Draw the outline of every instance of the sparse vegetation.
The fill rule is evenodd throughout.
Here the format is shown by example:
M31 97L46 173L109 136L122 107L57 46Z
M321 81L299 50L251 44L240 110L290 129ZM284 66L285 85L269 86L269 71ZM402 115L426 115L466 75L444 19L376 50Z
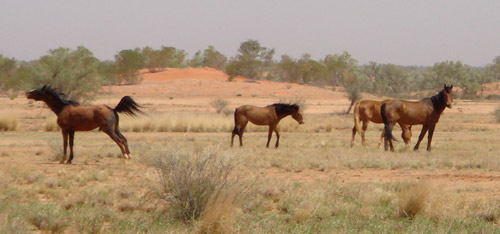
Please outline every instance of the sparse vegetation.
M227 100L218 98L220 99L213 100L210 104L211 106L215 108L217 113L222 113L225 108L226 108L229 103Z
M0 131L15 131L17 127L18 123L18 118L15 116L2 114L1 116L0 114Z
M500 107L497 107L494 112L494 114L498 123L500 123Z

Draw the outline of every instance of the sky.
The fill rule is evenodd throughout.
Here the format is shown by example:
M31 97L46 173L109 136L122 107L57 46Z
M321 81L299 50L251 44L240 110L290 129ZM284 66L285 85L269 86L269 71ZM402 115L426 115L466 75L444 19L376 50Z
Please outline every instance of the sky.
M0 0L0 55L26 61L33 60L47 54L49 49L83 46L91 50L96 58L113 60L115 55L121 50L149 46L158 50L162 46L172 46L186 51L189 59L196 51L206 49L210 44L229 58L235 55L241 43L250 39L259 41L262 46L276 49L275 61L285 54L299 59L304 53L309 53L313 59L320 59L329 54L348 52L361 64L371 62L405 65L430 66L437 62L448 61L460 61L471 66L484 66L491 63L495 57L500 56L500 1L486 0L397 0L390 1L376 0L249 0L245 1L237 0L139 0Z

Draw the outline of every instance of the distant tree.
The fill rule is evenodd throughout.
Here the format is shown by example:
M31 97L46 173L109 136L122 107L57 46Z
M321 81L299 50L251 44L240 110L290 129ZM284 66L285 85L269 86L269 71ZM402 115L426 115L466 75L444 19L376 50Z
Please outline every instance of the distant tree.
M190 61L190 65L193 67L207 67L214 68L220 70L224 70L225 67L227 62L227 57L218 51L213 46L209 46L209 47L202 52L203 51L200 51L196 52L192 59Z
M99 82L103 85L112 85L117 83L117 68L114 62L109 60L104 60L106 61L100 61L98 65L98 72L101 78Z
M0 90L1 90L5 91L11 89L16 89L17 84L16 83L14 77L16 73L17 67L17 63L15 59L13 58L7 58L0 54Z
M145 59L139 48L132 50L121 50L115 57L115 61L117 76L117 83L139 83L140 79L137 73L140 69L144 68L145 64Z
M460 61L456 62L450 61L440 62L435 64L426 74L425 83L426 81L427 87L425 88L432 88L441 87L445 84L452 84L457 87L463 88L462 97L467 98L473 98L477 96L477 92L480 91L481 87L480 83L481 77L480 71L475 70L468 66L461 63Z
M271 70L273 63L273 57L275 53L275 49L269 49L262 47L258 41L254 40L249 40L242 43L241 44L238 50L238 54L229 63L226 68L226 72L232 80L235 76L242 76L254 79L259 79L266 78Z
M49 50L49 55L43 56L38 60L33 62L29 65L32 81L32 88L36 88L45 85L50 85L66 94L69 98L81 101L87 101L93 99L100 87L100 76L98 72L99 60L95 58L90 50L80 45L75 51L68 48L60 48Z
M322 61L325 65L330 75L327 81L328 84L333 85L341 86L345 76L349 74L353 74L357 68L357 62L348 52L344 52L341 54L327 55Z
M370 83L369 78L364 74L358 71L353 74L354 73L347 73L347 74L344 78L343 82L345 90L347 94L346 95L350 102L350 104L346 112L346 113L350 113L351 110L354 104L362 98L362 92L363 92L367 91Z

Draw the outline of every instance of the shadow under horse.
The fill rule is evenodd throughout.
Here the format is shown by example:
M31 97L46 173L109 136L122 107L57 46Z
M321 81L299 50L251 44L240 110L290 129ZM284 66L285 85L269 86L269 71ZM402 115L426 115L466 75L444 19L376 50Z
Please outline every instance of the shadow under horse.
M242 146L242 139L245 128L249 121L256 125L269 125L268 140L266 146L268 148L272 135L273 130L276 134L277 139L276 142L275 147L279 147L279 140L280 136L276 128L280 120L284 118L289 115L294 119L300 124L304 124L302 115L299 110L299 106L295 104L291 104L275 103L276 104L269 105L265 107L259 107L251 105L244 105L239 107L235 109L234 118L235 122L235 126L232 132L231 143L232 147L235 135L238 135L239 137L240 146Z
M64 94L59 92L49 86L44 86L41 88L32 90L26 94L28 99L45 102L50 109L57 115L57 123L62 130L64 150L64 155L60 162L64 164L67 154L68 138L69 136L70 155L67 164L71 164L74 155L73 150L74 137L75 131L89 131L98 128L108 135L119 147L125 159L131 159L127 141L125 137L119 132L119 118L118 113L124 113L133 116L137 113L144 113L137 108L141 107L129 96L124 96L120 101L118 105L114 108L104 105L86 106L82 106L77 102L73 100L64 98Z
M420 144L427 131L429 131L428 140L427 151L431 151L431 143L436 124L439 120L441 115L446 107L450 108L452 107L453 97L452 91L453 85L449 86L445 84L443 89L436 95L429 98L425 98L416 102L400 100L391 100L382 104L380 112L384 122L385 138L384 147L387 152L388 148L388 143L392 152L394 149L392 141L394 139L392 135L392 130L396 122L401 122L408 125L423 125L419 138L413 150L418 150Z
M380 113L380 109L382 104L390 100L390 99L381 101L373 100L364 100L357 102L355 106L353 111L354 119L354 126L352 130L352 138L350 146L353 147L356 133L358 133L361 137L363 146L366 146L365 135L366 130L368 126L369 122L371 122L379 124L383 124L383 120ZM406 145L410 144L412 134L411 129L411 125L407 125L401 122L398 122L402 130L402 134L401 135ZM379 149L383 141L385 133L383 129L381 135L379 142L378 147ZM362 121L362 128L360 126Z

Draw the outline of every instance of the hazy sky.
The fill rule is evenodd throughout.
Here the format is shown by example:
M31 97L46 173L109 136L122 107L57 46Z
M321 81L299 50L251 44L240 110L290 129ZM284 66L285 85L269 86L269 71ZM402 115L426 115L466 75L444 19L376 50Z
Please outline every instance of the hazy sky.
M474 0L395 0L391 1L321 0L296 1L290 0L247 0L164 1L142 0L138 1L108 0L0 0L0 54L20 60L32 60L46 54L49 49L60 47L69 47L75 49L79 44L88 47L98 59L112 59L119 50L148 46L158 49L163 45L184 49L191 57L198 50L202 50L212 45L228 57L234 56L241 42L251 39L258 40L262 46L276 49L276 61L282 53L298 58L305 53L310 53L315 60L327 55L347 51L362 65L370 61L403 65L432 65L436 62L459 60L471 66L481 66L491 63L496 56L500 56L500 1Z

